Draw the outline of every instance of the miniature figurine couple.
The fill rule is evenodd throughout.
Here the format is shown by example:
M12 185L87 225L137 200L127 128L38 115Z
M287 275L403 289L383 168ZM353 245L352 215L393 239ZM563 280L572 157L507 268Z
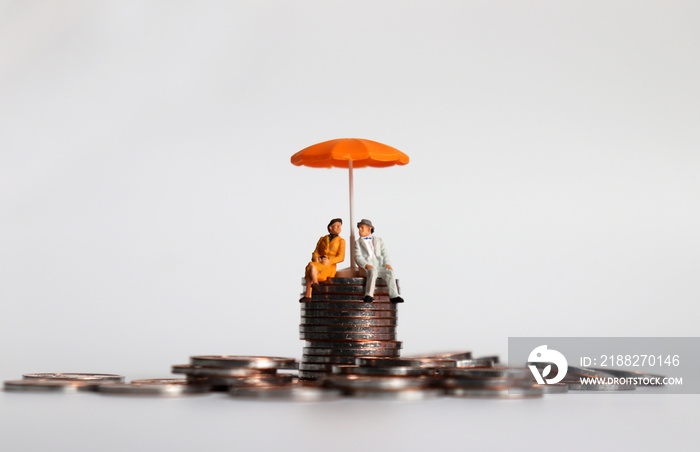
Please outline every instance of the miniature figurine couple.
M391 303L400 303L405 302L399 295L395 278L386 248L381 238L373 236L374 228L370 220L364 219L357 224L360 237L355 243L354 252L355 260L359 267L363 269L367 277L365 288L364 302L373 302L377 278L380 277L385 280L388 286ZM301 301L305 301L311 298L312 288L319 289L318 283L335 276L336 272L336 264L343 261L345 256L345 241L339 236L342 226L342 221L339 217L331 220L327 227L329 234L320 238L312 255L312 261L307 265L305 274L306 284L305 296Z

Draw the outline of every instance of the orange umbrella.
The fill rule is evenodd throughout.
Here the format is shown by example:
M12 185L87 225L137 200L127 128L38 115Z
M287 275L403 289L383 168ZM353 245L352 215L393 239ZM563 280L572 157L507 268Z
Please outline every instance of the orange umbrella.
M409 161L409 156L390 146L370 140L351 138L345 138L326 141L310 146L298 152L291 157L291 163L297 166L305 166L319 168L329 168L336 167L349 169L349 178L351 241L353 247L355 242L354 223L353 168L374 167L386 167L396 165L406 165ZM351 269L355 269L354 253L351 253Z

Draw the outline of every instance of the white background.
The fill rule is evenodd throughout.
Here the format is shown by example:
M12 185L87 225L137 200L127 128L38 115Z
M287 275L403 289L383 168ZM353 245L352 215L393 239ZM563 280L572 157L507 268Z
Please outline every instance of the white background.
M0 1L0 379L9 381L29 372L93 372L125 374L128 379L170 376L170 367L198 354L301 356L303 342L298 339L300 279L313 247L331 217L345 218L343 237L349 238L347 171L294 167L290 155L311 144L340 137L366 138L391 145L411 156L409 166L355 171L356 217L371 219L388 246L407 302L401 306L399 333L406 354L451 350L506 356L508 336L698 336L700 259L700 5L693 1L198 1L36 1ZM411 404L347 401L317 405L246 403L215 396L183 400L132 400L91 395L65 396L0 393L2 440L16 451L43 447L111 450L256 446L313 449L472 447L540 448L565 443L568 450L587 450L594 445L649 448L697 443L698 396L552 395L536 402L442 400Z

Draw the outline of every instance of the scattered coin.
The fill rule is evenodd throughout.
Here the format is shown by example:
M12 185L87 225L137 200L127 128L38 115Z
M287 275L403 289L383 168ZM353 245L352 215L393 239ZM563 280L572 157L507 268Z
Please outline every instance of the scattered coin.
M260 356L246 356L224 355L207 355L205 356L195 356L191 357L191 364L198 366L229 367L241 367L255 369L297 369L297 361L293 358L272 357Z
M439 359L462 360L468 360L472 359L472 355L471 351L460 351L456 352L443 352L421 355L415 355L403 357L406 359Z
M124 376L109 374L81 373L34 373L22 375L24 379L60 380L77 381L107 381L124 382Z
M169 385L173 384L178 385L184 385L189 383L186 379L172 378L156 378L152 379L142 379L132 380L129 384L136 385Z
M4 382L4 389L8 391L43 392L75 393L81 391L95 391L97 387L101 382L98 380L83 380L37 379L30 378L30 379L7 381Z
M264 374L276 374L277 369L254 369L242 367L212 367L188 365L172 365L172 373L179 374L183 374L191 376L204 377L249 377Z
M185 380L165 379L153 379L147 380L135 381L131 383L102 383L97 387L97 391L104 394L121 395L155 396L164 397L174 397L186 395L205 394L211 392L211 386L204 384L193 384Z
M468 368L471 367L494 367L499 361L498 357L491 356L489 357L485 357L465 359L455 359L456 363L456 367Z
M188 377L187 382L194 384L203 384L212 386L218 389L227 389L233 387L277 386L289 385L294 379L293 375L278 374L274 375L261 374L257 376L239 377Z

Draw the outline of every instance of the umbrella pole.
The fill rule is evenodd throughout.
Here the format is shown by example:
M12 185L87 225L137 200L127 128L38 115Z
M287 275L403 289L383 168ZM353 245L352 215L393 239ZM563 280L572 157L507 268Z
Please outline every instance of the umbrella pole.
M351 227L350 236L350 264L351 262L350 268L353 272L357 268L354 255L355 240L354 225L354 199L353 176L353 164L352 160L348 160L349 178L349 193L350 215L350 229Z

